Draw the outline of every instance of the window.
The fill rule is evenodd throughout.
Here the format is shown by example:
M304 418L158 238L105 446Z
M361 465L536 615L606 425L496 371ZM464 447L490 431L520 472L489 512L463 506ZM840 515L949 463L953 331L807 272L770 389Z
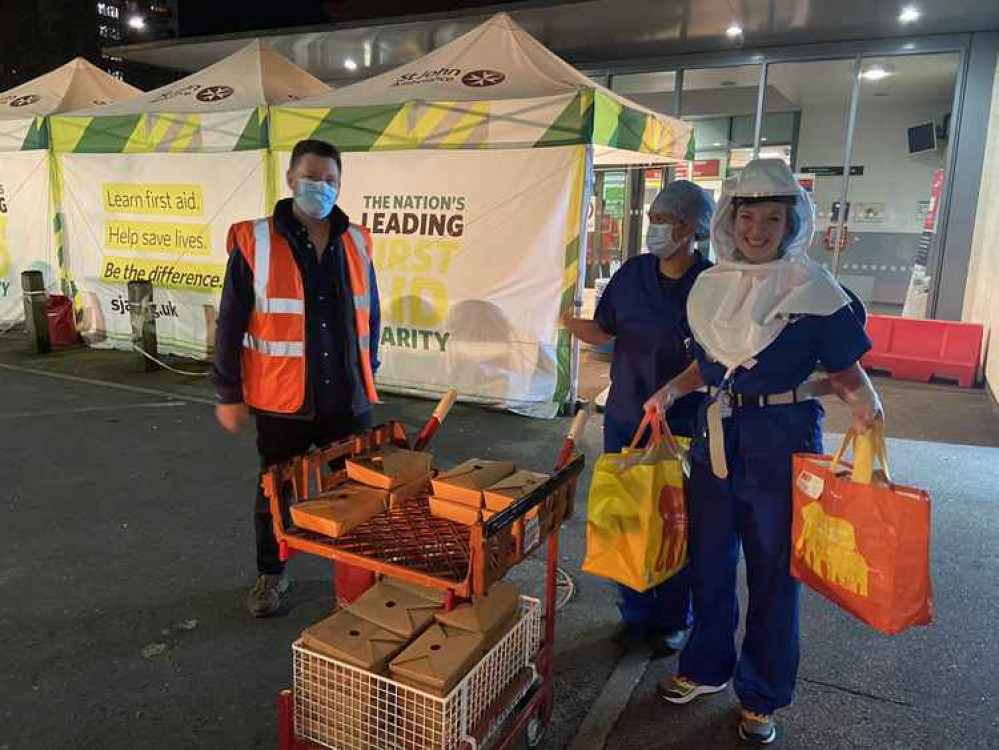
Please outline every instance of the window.
M118 6L111 3L99 2L97 5L98 14L106 18L118 20L120 17L120 10Z

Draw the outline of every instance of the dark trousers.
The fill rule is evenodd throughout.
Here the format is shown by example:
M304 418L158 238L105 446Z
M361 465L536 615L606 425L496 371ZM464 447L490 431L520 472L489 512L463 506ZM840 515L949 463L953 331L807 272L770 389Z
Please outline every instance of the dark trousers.
M262 470L274 464L290 459L307 451L314 446L323 446L354 434L368 430L371 426L371 411L359 416L345 415L307 420L256 414L257 448ZM257 569L259 574L282 574L284 569L284 563L280 561L277 542L274 533L268 501L258 481L254 517Z

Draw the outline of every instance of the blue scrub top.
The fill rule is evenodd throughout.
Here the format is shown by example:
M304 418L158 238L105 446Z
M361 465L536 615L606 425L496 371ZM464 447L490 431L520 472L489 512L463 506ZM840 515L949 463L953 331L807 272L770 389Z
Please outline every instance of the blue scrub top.
M750 395L762 395L783 393L799 386L807 380L820 364L828 372L836 372L850 368L873 346L864 329L866 314L862 304L851 291L846 290L852 302L829 316L803 315L787 325L775 340L755 357L756 363L750 368L741 367L736 370L733 381L733 389L738 393ZM694 350L705 384L716 387L721 385L726 369L722 364L709 360L703 348L695 340Z
M685 369L692 360L688 343L691 337L686 314L687 298L697 276L712 265L698 253L691 268L679 279L668 279L659 272L659 258L651 254L643 254L627 261L611 279L598 304L595 319L602 330L615 337L611 374L612 383L605 410L605 450L615 452L629 439L643 418L643 403L658 389ZM697 411L704 394L696 393L678 401L668 413L671 429L678 434L692 436Z

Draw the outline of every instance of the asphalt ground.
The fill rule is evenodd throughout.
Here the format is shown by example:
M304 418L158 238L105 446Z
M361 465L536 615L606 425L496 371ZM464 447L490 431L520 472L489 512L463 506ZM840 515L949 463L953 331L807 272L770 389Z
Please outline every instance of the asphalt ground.
M24 353L22 340L0 340L0 500L0 748L274 748L276 692L291 683L290 646L302 629L325 616L333 605L328 563L299 556L289 567L294 582L288 609L278 617L256 621L245 613L245 593L255 576L250 511L257 468L251 433L233 439L216 428L204 379L137 372L132 356L106 352L65 352L40 359ZM999 450L999 443L994 410L984 392L878 381L900 440L892 443L893 468L902 481L929 489L934 498L934 563L937 623L890 639L877 635L815 595L805 594L802 678L797 705L781 717L784 748L998 748L995 618L999 596L999 562L994 551ZM576 582L576 595L558 617L556 711L545 747L560 748L571 745L582 723L607 698L605 688L622 656L610 638L617 620L612 586L582 574L586 475L580 485L576 515L562 530L562 564ZM669 661L637 665L634 694L617 696L625 712L607 717L608 748L732 747L734 699L728 694L678 710L655 698L654 683L674 665ZM567 420L540 421L458 405L432 446L440 467L474 456L508 458L527 468L549 470L568 425ZM433 406L429 402L390 397L379 413L418 429ZM539 593L544 565L532 559L509 576L526 593ZM592 419L582 443L591 466L600 445L601 419ZM833 407L828 427L841 430L847 415Z

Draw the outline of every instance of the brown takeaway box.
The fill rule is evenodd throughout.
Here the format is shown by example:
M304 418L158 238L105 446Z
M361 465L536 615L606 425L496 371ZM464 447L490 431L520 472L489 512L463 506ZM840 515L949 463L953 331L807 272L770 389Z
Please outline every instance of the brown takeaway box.
M450 628L481 634L485 637L485 648L489 648L501 639L515 622L517 617L520 597L517 590L505 583L495 583L484 595L474 598L472 602L458 607L449 612L438 612L436 616L437 622Z
M357 616L346 610L342 610L305 630L302 634L302 645L315 652L350 664L373 673L383 673L390 661L406 647L408 640Z
M494 512L501 511L517 500L525 496L549 479L549 475L523 470L519 470L488 487L483 491L484 503L487 510Z
M434 615L440 605L409 591L395 586L383 580L367 591L350 605L348 611L354 615L406 639L411 640L421 633L433 620Z
M383 489L392 489L429 475L432 467L432 455L426 452L406 450L395 446L385 446L375 451L346 460L346 468L348 476L358 482Z
M434 495L440 498L462 503L474 507L483 507L482 490L516 471L513 462L470 459L437 476L432 482Z
M422 635L391 662L389 667L392 678L444 698L450 691L467 673L483 654L485 639L483 635L444 626L434 623Z
M457 523L469 526L477 524L482 520L482 512L477 508L458 502L434 496L429 499L430 511L433 516L446 519Z
M385 510L388 495L384 490L376 489L359 484L347 483L325 493L320 494L309 500L291 505L290 510L293 522L298 527L335 538L348 532Z

